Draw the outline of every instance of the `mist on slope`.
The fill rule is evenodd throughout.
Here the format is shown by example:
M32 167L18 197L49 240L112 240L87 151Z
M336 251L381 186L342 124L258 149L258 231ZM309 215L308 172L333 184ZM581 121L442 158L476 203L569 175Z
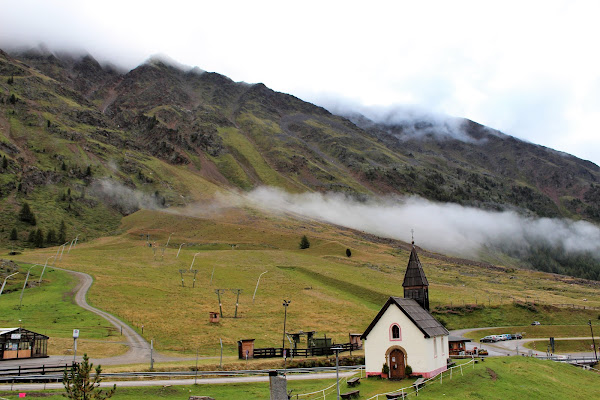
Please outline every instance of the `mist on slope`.
M320 104L334 114L347 118L360 127L369 128L376 124L388 128L402 126L402 134L393 134L398 140L434 138L438 140L452 139L472 143L478 143L486 140L474 138L467 133L464 127L467 120L433 112L416 106L368 106L332 98L321 99ZM491 129L486 130L491 134L499 135L499 133Z
M514 254L525 254L534 247L545 246L562 249L570 253L590 253L600 261L600 228L588 222L545 218L528 218L511 211L494 212L453 204L436 203L416 196L406 197L373 198L366 201L358 201L342 194L327 194L315 193L291 194L275 188L262 187L242 196L251 206L272 212L290 213L359 230L380 236L407 241L411 241L411 229L418 245L433 251L465 257L477 258L485 248L508 250Z

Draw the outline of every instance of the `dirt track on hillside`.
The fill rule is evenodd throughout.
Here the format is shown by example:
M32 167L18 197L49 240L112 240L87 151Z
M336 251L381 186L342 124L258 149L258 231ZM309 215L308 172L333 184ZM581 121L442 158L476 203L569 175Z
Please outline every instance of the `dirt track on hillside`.
M146 363L150 364L150 344L140 335L136 331L119 319L112 315L96 308L88 304L86 298L89 289L93 283L93 279L89 274L55 267L53 268L62 270L71 274L77 278L79 282L74 289L74 300L77 305L100 316L108 321L120 331L121 329L126 341L125 343L129 348L128 352L122 355L108 358L98 359L91 359L95 364L112 365ZM176 361L186 360L191 358L168 357L163 356L154 351L153 356L155 362Z

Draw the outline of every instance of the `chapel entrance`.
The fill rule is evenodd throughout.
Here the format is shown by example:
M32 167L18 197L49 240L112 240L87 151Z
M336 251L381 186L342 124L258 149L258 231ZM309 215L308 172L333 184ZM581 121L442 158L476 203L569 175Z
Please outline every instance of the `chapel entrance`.
M395 349L390 352L389 357L389 366L390 370L389 375L390 379L401 379L405 377L405 355L403 351L399 349Z

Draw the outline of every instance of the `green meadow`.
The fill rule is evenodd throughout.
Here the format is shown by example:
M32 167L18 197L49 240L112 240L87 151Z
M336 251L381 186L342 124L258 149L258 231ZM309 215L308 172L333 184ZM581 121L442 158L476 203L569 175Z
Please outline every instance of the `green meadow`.
M176 213L142 210L123 219L118 235L81 242L57 262L57 267L90 273L95 278L87 302L119 317L137 329L148 340L153 339L158 351L187 355L198 353L206 358L219 355L219 340L223 340L225 356L235 356L239 339L255 339L256 347L281 347L284 314L282 300L289 300L286 330L290 332L314 330L338 343L347 342L349 333L362 333L389 295L403 296L402 283L410 248L404 243L385 240L360 232L284 215L269 215L246 208L212 208L208 206ZM427 257L421 253L420 257L430 284L430 299L433 313L450 328L520 325L539 319L543 324L583 326L600 313L588 307L600 305L594 287L581 280L514 268L488 268L441 257ZM7 292L0 300L0 326L16 326L20 318L28 329L48 333L62 341L58 354L69 350L72 328L78 328L91 339L113 342L117 348L120 337L108 324L71 304L72 279L63 273L48 269L42 287L26 288L22 310L17 310L19 291ZM9 258L20 263L42 263L57 252L57 247L23 252ZM223 315L219 323L209 323L208 314L219 311L218 288ZM302 235L308 235L311 247L301 251L298 245ZM551 304L585 305L587 310L556 307ZM46 290L54 292L52 300L47 298ZM351 257L346 257L346 249L351 249ZM266 270L257 287L257 279ZM237 289L241 289L238 303Z

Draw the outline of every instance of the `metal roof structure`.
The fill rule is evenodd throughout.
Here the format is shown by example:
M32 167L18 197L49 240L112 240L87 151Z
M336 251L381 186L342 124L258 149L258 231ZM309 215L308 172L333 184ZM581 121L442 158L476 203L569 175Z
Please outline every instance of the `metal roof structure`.
M402 287L408 287L429 286L428 282L417 254L416 249L413 241L413 244L408 264L403 283Z
M362 335L360 339L366 339L367 336L390 306L396 306L421 330L426 338L449 335L448 330L427 311L420 306L415 300L398 297L390 297L386 303Z

